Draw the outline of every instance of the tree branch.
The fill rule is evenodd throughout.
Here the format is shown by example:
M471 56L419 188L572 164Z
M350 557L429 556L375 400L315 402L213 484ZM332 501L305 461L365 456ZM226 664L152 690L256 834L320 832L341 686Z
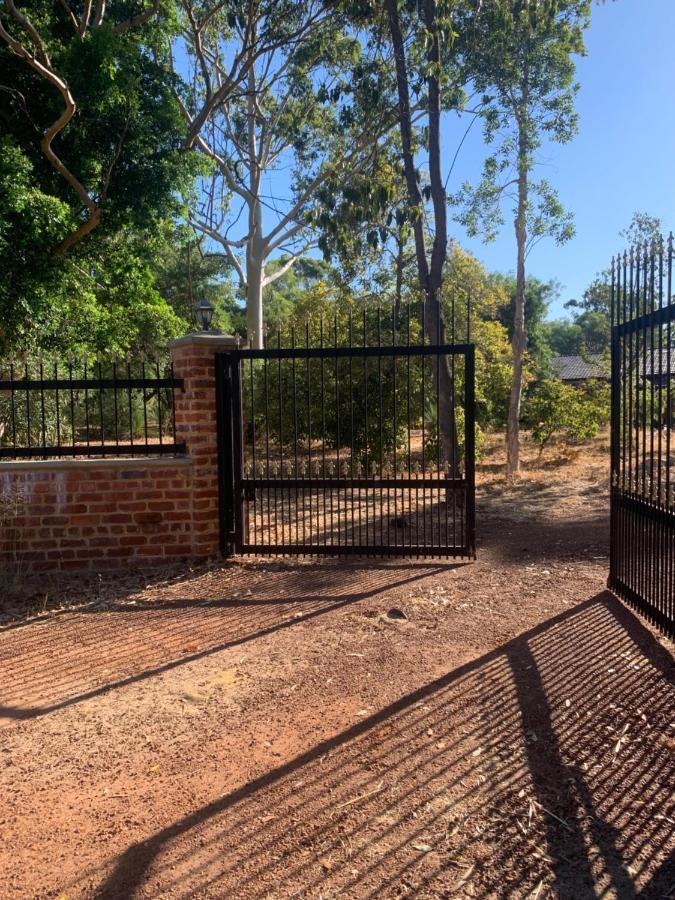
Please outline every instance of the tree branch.
M200 221L190 214L189 219L191 226L218 243L224 248L226 256L234 268L240 281L241 286L245 288L247 281L245 273L241 264L233 251L229 241L225 238L217 231Z
M121 34L133 27L139 26L146 23L151 18L159 11L160 0L154 0L154 1L151 7L143 13L129 19L118 24L114 29L116 34Z
M307 250L316 245L316 241L310 241L298 251L290 256L281 267L269 275L265 276L262 283L263 287L265 287L273 283L284 275L298 260Z

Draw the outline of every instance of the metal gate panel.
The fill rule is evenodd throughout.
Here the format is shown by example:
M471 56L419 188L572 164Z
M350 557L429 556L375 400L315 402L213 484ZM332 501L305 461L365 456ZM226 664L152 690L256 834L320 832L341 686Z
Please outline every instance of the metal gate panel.
M470 345L406 345L371 346L333 346L245 349L218 355L220 451L223 552L265 555L475 556L474 381L474 346ZM448 410L456 438L448 444L447 433ZM444 406L441 383L448 387Z
M642 245L619 257L612 265L612 450L611 485L610 588L671 636L675 636L675 445L673 437L675 394L675 349L673 345L673 323L675 319L672 278L673 246L672 234L666 247L660 242Z

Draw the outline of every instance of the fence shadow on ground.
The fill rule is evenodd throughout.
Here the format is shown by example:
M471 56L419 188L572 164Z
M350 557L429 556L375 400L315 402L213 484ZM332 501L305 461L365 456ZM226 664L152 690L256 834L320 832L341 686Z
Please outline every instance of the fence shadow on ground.
M414 692L278 768L216 800L133 846L96 872L82 873L99 898L222 896L245 898L273 896L423 897L470 896L586 898L604 896L627 898L666 897L673 887L673 737L668 731L673 709L672 659L646 628L608 593L602 593Z
M33 718L94 697L108 690L137 682L316 617L455 567L446 563L369 563L358 565L313 562L310 575L304 566L269 563L264 567L243 563L231 570L216 569L194 578L187 578L172 586L173 597L157 599L119 600L54 617L47 617L30 627L11 630L0 636L0 723ZM58 658L58 668L46 663Z

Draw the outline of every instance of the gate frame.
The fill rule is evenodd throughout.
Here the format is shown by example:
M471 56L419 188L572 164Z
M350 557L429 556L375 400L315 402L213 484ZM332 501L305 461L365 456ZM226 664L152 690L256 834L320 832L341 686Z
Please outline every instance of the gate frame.
M647 497L644 484L639 486L639 463L636 455L634 470L632 461L633 437L633 418L640 410L639 392L634 395L631 387L626 395L626 379L634 373L624 371L627 356L637 364L637 373L646 379L648 356L652 371L656 352L659 359L659 378L663 375L663 353L667 359L667 403L671 402L671 353L672 327L675 322L675 298L672 293L673 238L670 234L666 249L662 241L641 245L612 260L611 273L611 457L610 484L610 550L608 588L638 611L671 638L675 638L675 511L668 506L670 483L666 475L666 503L653 496L653 482ZM653 329L666 327L668 337L664 349L662 337L655 347ZM628 482L626 486L626 440L622 430L628 433ZM671 447L669 437L666 443L666 473L671 463L668 457ZM649 423L651 452L654 448L654 424ZM658 462L661 466L662 442L658 442ZM668 426L670 430L672 410L667 408ZM644 415L646 413L646 386L643 390ZM645 334L644 346L640 347L638 337ZM631 423L622 422L622 405L624 418L628 415ZM651 329L651 343L645 338Z
M464 478L427 479L426 487L445 488L459 482L465 490L466 544L441 552L441 548L341 545L285 545L263 555L356 556L417 556L449 558L465 557L476 559L475 483L475 345L471 343L455 344L388 345L371 347L310 347L254 349L237 347L229 351L215 353L216 403L217 414L220 545L222 555L228 557L242 553L259 554L255 549L247 550L243 538L247 480L243 476L244 439L241 364L246 359L274 359L343 358L427 356L463 356L465 361L464 407L465 411ZM414 487L415 479L396 478L382 479L376 482L366 478L308 479L304 487L356 487L376 484L381 487ZM251 479L264 486L294 487L301 479Z

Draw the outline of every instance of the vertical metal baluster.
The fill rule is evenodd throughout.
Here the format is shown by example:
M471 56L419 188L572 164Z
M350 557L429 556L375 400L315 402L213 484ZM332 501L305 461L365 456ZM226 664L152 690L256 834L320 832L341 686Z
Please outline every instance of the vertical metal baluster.
M436 379L437 441L437 469L436 476L440 483L441 475L441 461L442 451L440 395L440 374L442 359L438 348L435 355L436 363L435 367ZM441 499L443 492L440 486L437 490L436 514L438 533L438 539L437 543L439 554L441 554ZM436 332L438 344L442 343L441 299L439 295L437 306L437 315ZM456 393L453 378L453 395L451 399L451 405L452 415L455 416L456 406ZM447 503L447 488L445 494ZM433 532L433 521L432 523L432 534ZM454 354L451 359L454 361ZM445 363L445 356L442 361ZM454 472L454 465L451 470Z
M34 445L32 436L30 398L30 391L28 386L29 378L29 369L27 356L24 361L24 371L26 386L26 409L27 431L27 444L30 449L31 447L31 457L33 456L32 449Z
M637 497L637 475L633 474L638 468L638 458L633 459L636 441L639 437L638 424L637 419L638 415L637 404L633 399L638 393L638 384L636 378L636 374L638 370L637 337L631 330L629 342L630 364L630 387L629 391L630 413L630 473L631 481L630 490L633 497ZM632 320L638 313L634 307L635 293L635 282L634 273L635 269L634 248L631 246L628 262L628 292L629 314ZM631 585L635 585L635 554L632 550L635 546L635 539L634 528L635 520L632 515L629 520L630 524L628 535L628 572Z
M104 426L103 397L102 363L102 358L99 352L98 357L99 383L99 417L101 445L103 447L105 443Z
M259 517L260 513L258 507L257 492L258 494L257 477L257 465L256 442L257 436L255 414L255 395L254 362L253 357L249 357L249 366L250 400L251 425L252 461L252 477L253 485L252 498L253 514L249 519L249 524L252 519L253 525L253 543L258 544ZM250 540L248 534L246 540ZM250 346L252 350L252 340Z
M279 473L280 479L284 479L283 437L283 420L284 416L283 403L283 390L282 385L283 369L281 355L278 359L278 399L279 421ZM282 544L286 546L286 526L285 497L286 489L282 480L281 493L281 520ZM277 346L280 351L282 347L281 327L279 325L277 336ZM290 506L289 508L289 517L290 515Z
M336 464L337 492L337 508L338 546L342 546L342 514L341 491L340 464L340 402L339 379L339 357L335 352L335 388L336 410ZM337 350L339 344L338 335L338 331L337 312L334 317L334 342L333 346Z
M665 502L666 508L671 514L674 510L671 498L671 471L673 464L671 454L671 434L674 422L671 382L675 374L673 370L672 361L675 351L673 347L672 330L672 310L667 317L666 336L667 357L666 362L666 420L667 424L665 458L666 456L665 483ZM675 619L675 550L673 543L671 531L668 543L667 578L667 587L670 597L668 614L671 624ZM666 271L666 305L672 308L673 302L672 267L673 261L673 236L672 232L668 235L667 248Z
M384 546L383 522L384 516L384 489L382 484L384 468L384 461L383 457L384 449L383 416L382 368L381 363L382 357L378 354L378 375L379 397L379 456L380 478L380 548ZM381 309L378 304L377 313L377 326L376 339L378 348L382 348L381 327ZM389 518L387 514L387 548L389 545ZM387 488L387 506L389 503L389 494Z
M119 451L119 433L118 410L118 395L117 372L117 360L116 353L113 351L112 358L113 390L113 408L114 424L115 446ZM157 387L158 404L161 402L160 387ZM159 380L159 363L157 363L157 377Z
M392 305L392 329L391 333L392 345L392 404L393 426L393 478L397 480L397 448L396 444L397 436L397 413L396 390L396 357L394 349L396 344L396 306L394 302ZM398 546L398 523L400 518L398 511L398 487L395 483L394 490L394 518L395 522L394 531L394 544L397 549Z
M635 371L636 375L635 390L635 406L636 416L634 437L635 443L635 471L634 492L637 498L640 492L640 471L641 467L640 452L640 431L641 395L640 372L640 337L639 332L635 332ZM640 278L641 272L641 260L639 244L635 249L635 276L634 287L632 291L631 301L635 303L635 317L639 317L640 313L641 282Z
M453 484L452 497L452 509L453 531L452 543L453 547L457 547L457 500L459 487ZM463 495L459 519L462 545L467 544L465 530L464 512L466 505L467 499L466 490ZM457 393L456 388L456 363L454 353L451 358L451 377L453 388L453 415L456 410ZM456 450L454 442L451 449L450 467L453 479L457 474L459 461L455 457ZM456 334L456 312L454 302L451 306L451 328L453 339ZM466 409L465 411L465 448L466 446ZM466 378L466 356L464 362L464 370ZM465 459L464 474L466 474L467 463Z
M466 542L468 554L475 558L476 548L475 523L475 352L473 346L469 346L465 358L465 405L466 409L465 424L466 431L465 440L465 465L464 474L467 486L466 493Z
M127 390L128 411L129 421L129 438L132 449L134 445L133 407L132 402L132 390L130 382L131 378L131 353L126 353L126 368ZM175 428L175 424L174 422L173 433L173 442L176 443ZM170 391L174 391L172 387Z
M88 374L87 359L85 355L83 358L83 374L85 385L84 389L85 409L85 438L87 449L90 445L90 425L89 404L88 383L89 385Z
M158 431L159 433L160 455L162 454L163 440L163 434L164 426L161 405L161 389L158 387L156 396L157 396ZM157 355L155 362L155 367L157 379L160 379L159 357Z
M269 360L265 357L264 362L265 417L265 449L266 455L265 472L265 476L268 480L272 477L270 469L270 406L269 383ZM267 494L267 520L268 544L271 540L272 524L271 497L273 491L274 496L274 542L278 547L278 531L276 511L276 500L277 496L276 487L272 489L268 485Z
M621 380L618 374L618 352L617 333L615 329L616 287L615 264L613 256L610 271L611 276L610 285L610 324L611 346L611 446L610 479L610 583L616 572L617 511L616 500L616 492L614 484L618 469L618 433L619 391Z
M13 358L10 358L10 364L9 369L11 386L10 393L10 413L12 428L12 446L15 453L17 448L17 437L16 414L15 387L15 368ZM30 439L27 444L30 448Z
M658 425L657 454L656 505L665 512L665 506L662 502L662 466L663 462L662 449L663 419L663 390L662 383L664 366L663 351L663 326L660 322L658 329L658 400L657 420ZM660 608L665 610L667 603L667 595L665 591L665 562L667 555L667 546L665 540L666 531L665 526L657 526L658 540L658 560L655 566L655 573L658 596L657 602ZM662 314L663 306L663 240L660 236L655 248L658 262L658 284L657 293L658 301L653 304L658 311ZM655 380L657 376L654 372L654 363L652 363L652 379Z
M421 463L422 487L422 526L423 530L422 541L422 546L426 551L427 541L426 477L427 476L426 465L426 425L425 421L426 409L426 380L427 358L423 353L420 358L421 364L421 396L422 430ZM422 347L425 347L425 334L423 328L422 335ZM424 311L421 318L424 320Z
M633 494L633 453L635 418L633 400L633 385L635 373L633 354L633 335L632 331L627 334L628 367L626 374L626 379L628 383L627 402L629 415L627 423L627 439L628 457L627 461L628 489L629 493ZM633 267L631 255L632 247L624 259L624 275L626 315L626 321L633 318L633 282L632 271ZM628 558L626 563L630 565Z
M348 361L349 400L350 410L350 461L349 466L351 487L350 485L351 513L351 531L350 533L352 550L356 542L356 512L354 490L354 479L355 475L354 468L355 444L354 400L353 391L353 358L351 352ZM350 310L348 316L348 341L350 352L353 348L353 320L352 311ZM360 538L360 528L359 531L359 544L361 543Z
M60 418L59 399L58 376L58 363L55 359L54 364L54 379L57 384L55 388L56 421L57 447L61 448L61 437Z
M407 373L407 467L409 484L408 489L408 541L409 549L412 550L413 532L413 489L410 483L412 476L412 456L411 443L412 439L411 435L412 429L411 406L411 326L410 316L411 314L410 304L410 300L408 300L406 306L406 341L408 352L406 363ZM415 519L417 519L417 500L415 506ZM414 491L417 492L416 486Z
M309 539L310 546L318 544L318 540L315 540L315 525L313 513L312 456L312 431L311 408L311 359L308 354L306 361L307 411L307 437L308 457L307 468L308 478L306 490L307 494L310 538ZM309 319L306 317L305 328L305 345L308 352L310 348L310 328Z
M147 404L147 389L145 384L146 378L145 353L141 353L141 372L143 385L142 392L143 419L144 425L144 442L147 449L149 442L148 427Z
M297 394L296 357L293 353L292 360L292 381L293 403L294 442L295 490L295 539L294 544L299 545L305 543L305 521L303 515L302 522L302 542L300 537L299 510L299 497L300 493L298 484L299 472L298 432L299 428ZM294 322L291 327L291 334L292 350L296 350L296 327Z
M635 412L633 400L633 395L635 368L633 354L633 335L632 330L627 336L628 364L626 378L628 390L627 404L628 408L627 436L628 458L628 470L627 489L629 497L633 495L633 430L635 426ZM625 535L626 542L625 569L626 582L632 584L633 567L632 532L633 518L625 515L626 530ZM633 287L630 254L626 258L624 277L625 283L625 291L626 321L633 318Z
M655 442L654 423L655 394L654 393L654 379L655 375L654 368L655 349L654 336L654 327L653 324L650 328L651 375L650 382L650 474L649 499L652 504L654 501L654 489L655 485L654 468ZM652 313L655 309L655 246L652 242L649 259L650 280L649 313Z
M330 509L329 513L330 521L330 542L332 547L334 543L333 518L332 488L327 488L325 482L327 477L326 460L326 396L325 373L324 332L324 322L323 313L320 316L320 331L321 367L320 372L322 423L322 478L324 479L323 496L324 533L326 534L326 544L327 542L327 535L326 530L327 526L326 505L327 494L330 499Z
M658 355L659 364L658 373L659 382L658 405L658 447L657 484L657 499L660 506L662 495L662 463L663 459L662 448L663 426L663 373L664 367L663 344L663 327L660 323L658 327L659 342ZM658 299L657 308L661 314L663 308L663 281L664 277L663 260L663 240L661 236L657 247L658 259Z
M621 376L619 397L620 409L619 459L620 473L620 494L617 494L617 519L618 539L616 559L616 571L617 577L623 577L622 572L625 556L623 550L624 542L623 496L625 491L626 465L626 395L627 385L626 346L625 335L617 331L617 338L620 357ZM621 254L617 254L616 275L615 321L617 326L624 321L623 307L625 300L625 292L623 288L623 264Z
M369 440L370 438L368 412L369 401L368 396L368 357L364 351L363 360L364 386L364 411L365 437L364 458L365 464L364 471L365 483L364 487L365 491L365 542L366 546L370 546L370 503L372 492L371 485L369 482ZM365 352L367 346L367 316L365 304L362 311L363 329L363 347ZM373 538L373 546L375 542Z
M175 374L172 360L169 365L169 372L172 383L170 391L171 401L171 419L172 435L174 446L177 442L176 415L175 392Z
M641 355L642 367L642 421L641 436L642 440L641 457L642 474L640 495L642 499L646 499L646 487L647 483L646 472L647 450L647 422L648 418L647 401L647 364L648 346L646 329L641 329L642 339ZM642 249L641 265L642 279L642 291L638 298L642 304L641 315L646 316L647 310L648 273L647 246L646 240Z
M650 366L651 376L649 380L649 451L650 455L649 468L649 503L654 504L654 457L655 445L654 422L654 359L655 355L654 332L654 327L651 323L649 330ZM648 573L651 602L656 604L656 591L657 585L656 576L658 561L655 557L656 523L654 516L652 516L649 530ZM649 259L649 281L648 314L654 313L655 282L655 267L654 244L653 240L648 249Z
M42 437L41 444L43 451L43 457L47 456L44 452L46 448L46 418L45 397L44 374L44 366L42 353L40 353L39 360L40 392L41 416Z
M623 567L625 558L624 547L625 532L622 501L626 485L626 425L627 421L626 398L627 367L626 362L626 344L625 337L617 332L617 339L620 352L620 360L618 364L621 369L619 398L620 408L619 457L620 475L619 484L621 493L617 497L617 522L618 538L616 560L616 576L623 578ZM616 267L615 326L626 320L623 305L625 301L625 292L622 288L622 258L618 253Z
M642 329L642 348L641 352L643 372L642 383L642 408L643 412L642 435L642 475L640 496L641 500L646 501L648 497L647 490L647 431L648 427L647 374L648 341L646 329ZM640 549L642 590L643 596L647 596L649 592L649 563L647 550L648 546L648 522L643 522L643 526L640 532ZM642 250L642 276L643 280L642 297L642 315L647 316L648 290L648 245L645 239Z

